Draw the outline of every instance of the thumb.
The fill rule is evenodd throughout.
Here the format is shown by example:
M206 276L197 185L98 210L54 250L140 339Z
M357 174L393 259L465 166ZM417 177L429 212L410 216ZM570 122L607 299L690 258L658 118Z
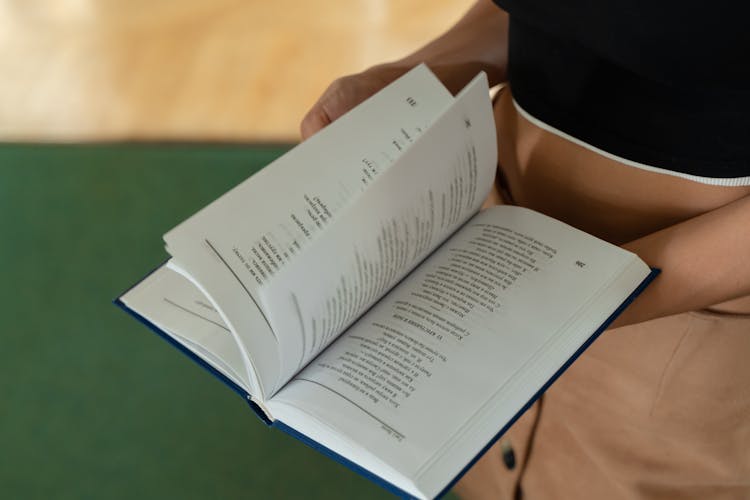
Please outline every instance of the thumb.
M316 106L308 112L303 119L300 125L300 132L303 141L311 136L332 122L332 121L325 111L320 106Z

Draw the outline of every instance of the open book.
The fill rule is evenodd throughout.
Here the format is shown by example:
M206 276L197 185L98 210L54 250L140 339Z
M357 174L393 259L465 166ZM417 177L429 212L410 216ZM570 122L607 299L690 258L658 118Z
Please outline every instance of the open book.
M402 495L428 499L442 495L656 274L635 255L531 210L505 205L478 212L496 173L496 138L486 76L481 73L454 99L425 66L419 66L164 235L170 259L116 301L242 394L264 421L290 433Z

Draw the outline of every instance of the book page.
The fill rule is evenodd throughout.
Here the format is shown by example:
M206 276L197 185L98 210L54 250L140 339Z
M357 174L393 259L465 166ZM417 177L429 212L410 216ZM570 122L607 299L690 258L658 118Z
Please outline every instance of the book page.
M339 440L356 444L415 480L440 465L441 475L432 475L435 482L450 480L503 425L575 352L649 273L649 268L632 254L540 214L518 207L500 206L478 214L417 269L294 378L270 401L275 415L303 428L311 422L322 422L335 430ZM311 417L309 421L290 406Z
M207 293L229 327L239 335L245 351L254 353L253 366L262 378L277 379L278 364L276 359L277 341L271 328L257 326L257 294L259 289L338 216L339 212L369 187L453 100L451 95L425 66L421 65L410 72L209 205L165 235L166 247L180 268L188 271Z
M458 95L454 104L409 148L389 171L381 175L369 190L330 226L324 237L315 241L293 262L260 291L262 303L280 344L282 375L278 388L315 356L390 289L472 215L477 212L492 185L496 166L496 144L494 124L486 77L482 73Z
M206 297L186 279L164 265L127 292L121 299L124 304L149 321L225 375L236 384L248 391L252 384L244 368L241 352L231 332L223 322L219 314L211 305Z

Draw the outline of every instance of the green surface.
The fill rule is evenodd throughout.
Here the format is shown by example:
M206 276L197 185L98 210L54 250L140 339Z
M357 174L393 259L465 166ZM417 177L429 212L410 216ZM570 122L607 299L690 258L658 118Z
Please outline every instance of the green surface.
M278 147L123 144L71 146L0 145L0 300L3 322L0 351L0 497L4 498L142 498L390 498L381 488L278 431L266 428L251 412L242 399L149 330L110 303L112 299L166 258L161 236L174 225L278 156L286 148Z

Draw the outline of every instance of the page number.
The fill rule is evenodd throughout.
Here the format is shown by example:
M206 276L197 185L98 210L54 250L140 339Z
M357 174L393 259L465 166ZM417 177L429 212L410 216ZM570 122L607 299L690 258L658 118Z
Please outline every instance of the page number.
M417 105L417 101L413 98L411 97L407 97L406 101L410 106L414 107Z
M578 268L582 268L586 267L586 263L579 260L575 262L576 266L580 267Z

